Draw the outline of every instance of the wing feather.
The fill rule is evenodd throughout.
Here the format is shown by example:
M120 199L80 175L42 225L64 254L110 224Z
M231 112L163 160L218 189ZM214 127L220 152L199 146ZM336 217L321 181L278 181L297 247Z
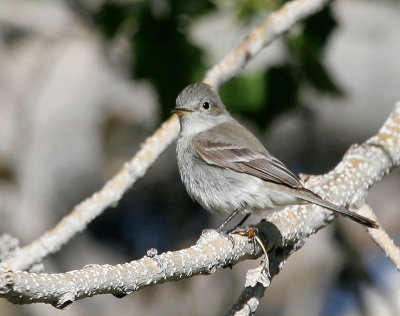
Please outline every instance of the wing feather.
M253 150L245 147L232 144L205 139L205 140L198 139L194 141L194 148L201 158L210 164L248 174L265 180L295 188L303 188L296 176L286 168L284 164L275 158L266 151L264 152Z

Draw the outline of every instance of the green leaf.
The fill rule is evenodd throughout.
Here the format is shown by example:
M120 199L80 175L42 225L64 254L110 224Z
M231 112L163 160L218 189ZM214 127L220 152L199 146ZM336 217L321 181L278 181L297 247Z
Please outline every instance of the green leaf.
M178 31L178 20L173 16L168 16L160 18L155 18L151 13L149 9L143 11L137 31L133 37L132 48L133 61L132 74L137 78L150 80L157 89L159 96L159 100L162 106L162 120L170 115L170 111L174 105L177 94L187 85L193 80L194 74L205 68L202 62L203 51L189 41L185 32Z
M266 98L265 79L262 74L255 74L238 77L232 80L222 87L220 93L222 100L229 105L229 109L236 113L245 114L259 113L262 109Z
M302 65L304 74L304 78L306 82L307 82L319 92L327 93L338 96L343 95L342 89L340 87L334 80L326 68L313 54L309 54L305 53L302 57Z

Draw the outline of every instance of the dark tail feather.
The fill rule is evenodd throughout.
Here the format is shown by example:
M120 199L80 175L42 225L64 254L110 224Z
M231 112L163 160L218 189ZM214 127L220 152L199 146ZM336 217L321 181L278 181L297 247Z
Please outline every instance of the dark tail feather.
M378 228L379 226L375 221L355 213L322 199L321 197L309 190L304 189L302 190L296 190L297 192L296 196L307 201L320 206L336 212L353 220L368 227L373 228Z

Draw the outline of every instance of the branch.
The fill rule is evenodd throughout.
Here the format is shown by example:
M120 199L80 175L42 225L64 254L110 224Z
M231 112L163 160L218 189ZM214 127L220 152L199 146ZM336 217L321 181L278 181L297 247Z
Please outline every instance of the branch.
M262 254L261 249L246 238L236 235L225 237L213 231L206 231L195 245L187 249L143 258L139 260L117 266L103 265L90 265L81 270L58 274L41 274L10 271L0 264L0 296L18 304L42 302L51 304L59 308L66 308L76 300L95 295L109 293L120 297L150 285L186 278L196 275L213 273L216 269L234 264L242 260L257 257ZM381 179L394 164L398 164L400 160L400 101L377 135L360 145L353 145L334 169L326 175L309 177L304 185L341 205L365 203L369 187ZM335 218L334 213L314 205L289 206L281 211L270 214L257 226L260 232L259 236L268 252L269 264L268 278L272 279L283 267L288 257L295 251L302 247L310 235L323 228ZM253 287L246 287L239 300L233 307L229 314L247 315L254 312L269 283L265 281L263 287L259 282Z
M113 266L107 265L89 265L80 270L57 274L39 274L22 271L16 272L0 268L0 297L4 297L14 303L22 304L42 302L50 304L60 309L64 309L68 307L76 300L100 294L113 294L118 297L122 297L132 292L154 284L169 281L174 281L196 275L214 273L217 269L254 256L256 254L255 247L245 238L234 236L229 238L222 236L214 231L209 230L204 232L197 244L187 249L173 252L169 252L120 265Z
M331 171L327 174L322 176L310 176L305 183L306 187L339 205L365 205L368 194L368 189L389 172L390 168L400 163L400 100L377 134L361 145L353 145L347 152L340 163ZM300 205L286 208L281 211L268 215L265 219L275 226L281 235L282 241L268 252L270 278L272 279L283 267L288 257L295 251L302 247L310 235L325 227L336 215L332 212L314 205ZM229 310L229 315L250 315L254 312L267 287L259 283L252 287L246 287L233 307ZM382 228L377 229L368 229L374 240L387 253L398 269L399 257L399 250L389 238ZM264 242L268 241L269 235L264 231ZM371 214L361 210L364 216Z
M382 228L381 226L377 229L368 229L368 232L376 244L383 250L385 254L392 262L396 267L399 272L400 270L400 250L399 248ZM360 209L360 213L364 216L366 216L372 219L377 220L376 216L371 208L365 203Z
M295 0L287 3L279 10L271 15L248 35L243 42L230 53L220 62L207 72L203 82L218 88L225 83L240 73L249 60L253 58L266 46L272 43L278 37L282 36L287 32L297 23L317 12L323 9L332 0Z
M4 266L11 270L25 270L36 263L41 262L44 257L57 251L74 236L85 229L87 225L107 208L116 205L123 195L136 181L142 177L157 158L177 137L179 130L179 122L175 115L170 118L150 137L144 142L141 149L129 162L125 163L122 169L97 192L79 204L52 229L48 231L30 244L18 250L14 256L3 262ZM311 15L325 6L330 0L296 0L288 3L275 13L271 14L260 26L253 30L241 44L208 72L204 81L217 87L239 73L244 66L264 47L269 44L277 37L288 31L297 22Z

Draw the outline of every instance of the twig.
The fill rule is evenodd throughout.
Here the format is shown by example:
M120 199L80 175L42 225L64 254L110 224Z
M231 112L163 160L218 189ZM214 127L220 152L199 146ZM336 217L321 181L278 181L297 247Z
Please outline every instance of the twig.
M49 254L57 251L75 235L86 228L88 224L108 207L116 205L122 196L137 180L143 176L148 169L171 142L175 140L179 131L179 123L175 115L170 118L150 137L144 143L141 149L112 179L107 182L103 188L84 201L79 204L52 229L28 245L22 248L11 258L2 263L10 270L25 270L35 263L40 262ZM217 87L239 73L244 66L264 47L269 44L278 36L289 30L294 24L321 9L327 4L330 0L295 0L285 5L282 9L271 15L258 27L251 32L248 36L234 51L230 53L219 63L212 68L203 80Z
M392 262L396 267L399 272L400 270L400 250L399 248L381 227L377 229L368 229L368 232L376 244L383 250L385 254ZM370 206L365 204L359 209L359 213L372 219L377 220L376 216Z
M273 13L247 36L243 42L230 53L224 57L224 59L207 72L204 81L217 89L223 84L239 74L246 64L266 46L272 43L278 37L289 31L295 24L302 20L323 9L331 0L295 0L287 3L279 10Z

